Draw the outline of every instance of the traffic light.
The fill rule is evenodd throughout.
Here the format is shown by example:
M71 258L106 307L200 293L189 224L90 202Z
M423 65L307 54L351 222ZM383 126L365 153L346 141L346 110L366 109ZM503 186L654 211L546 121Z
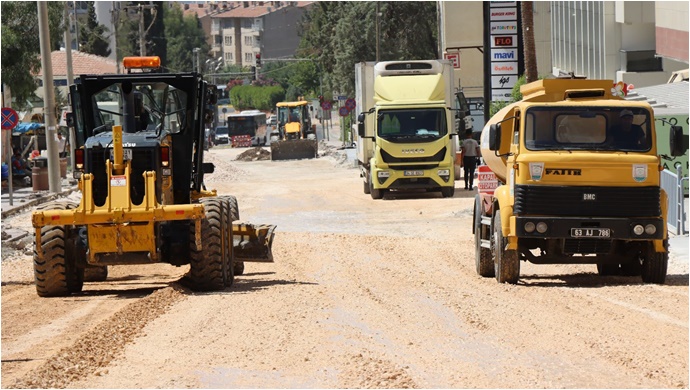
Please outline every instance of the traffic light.
M258 53L256 55L256 67L259 68L261 67L261 55L262 54Z

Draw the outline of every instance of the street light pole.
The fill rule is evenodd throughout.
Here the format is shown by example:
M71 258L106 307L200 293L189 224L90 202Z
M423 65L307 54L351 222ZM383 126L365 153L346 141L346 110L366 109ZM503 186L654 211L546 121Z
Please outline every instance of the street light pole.
M47 3L44 1L38 1L39 42L40 40L41 63L43 75L44 117L46 132L46 140L48 156L49 190L53 193L57 193L61 191L61 185L58 155L56 139L55 106L51 55L50 48L50 33L48 25L48 16Z

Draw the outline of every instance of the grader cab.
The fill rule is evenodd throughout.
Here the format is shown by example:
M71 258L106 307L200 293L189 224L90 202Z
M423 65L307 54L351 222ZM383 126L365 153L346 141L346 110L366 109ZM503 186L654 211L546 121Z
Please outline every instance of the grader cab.
M179 266L190 265L190 270L185 278L192 289L202 291L221 290L233 284L234 276L243 273L245 261L273 262L271 248L275 226L240 223L237 199L233 196L219 194L204 187L204 175L213 173L214 165L203 161L205 125L212 122L216 101L215 87L206 83L200 74L192 73L165 74L159 72L159 57L128 57L123 60L129 74L80 76L70 90L76 144L74 173L82 195L79 204L62 200L46 204L31 216L35 230L34 271L38 296L62 296L82 291L84 280L105 280L108 266L156 263L161 262Z

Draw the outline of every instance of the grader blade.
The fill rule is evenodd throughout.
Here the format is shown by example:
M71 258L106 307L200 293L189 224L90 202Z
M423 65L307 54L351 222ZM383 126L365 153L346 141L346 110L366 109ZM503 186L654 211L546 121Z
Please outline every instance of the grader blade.
M316 140L308 139L301 139L297 140L275 141L271 143L271 158L273 161L282 160L305 159L316 158L318 153L318 143Z
M255 225L244 223L233 223L233 235L234 257L234 261L251 262L273 262L272 249L272 243L274 236L275 225Z

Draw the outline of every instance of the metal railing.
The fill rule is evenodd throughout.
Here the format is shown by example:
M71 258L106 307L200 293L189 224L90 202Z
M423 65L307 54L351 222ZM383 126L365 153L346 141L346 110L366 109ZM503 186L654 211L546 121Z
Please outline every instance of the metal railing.
M685 187L684 182L688 181L688 176L683 177L682 172L682 166L677 163L676 170L676 174L668 170L661 171L661 186L667 194L668 198L667 227L670 233L677 235L683 235L688 234L686 210L685 209Z

